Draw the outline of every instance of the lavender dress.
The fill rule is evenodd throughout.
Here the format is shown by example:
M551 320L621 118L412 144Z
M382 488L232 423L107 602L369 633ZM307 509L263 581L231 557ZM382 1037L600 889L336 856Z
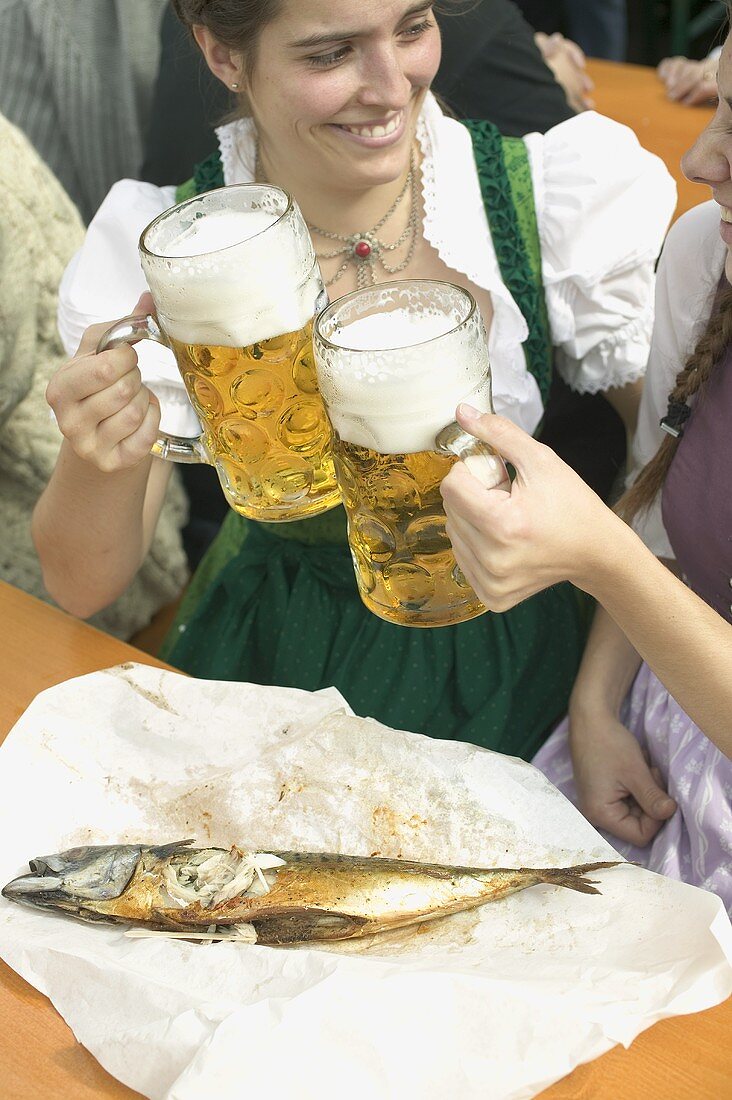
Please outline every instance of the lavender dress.
M642 664L620 715L625 726L637 737L653 765L658 766L667 789L679 807L647 848L638 848L605 833L610 843L624 856L652 870L718 893L732 916L732 763L710 742L673 699L647 665ZM732 623L732 348L715 371L703 399L695 407L676 452L662 493L663 522L685 582L727 621ZM568 725L565 719L536 756L533 763L572 801L577 801L568 744Z

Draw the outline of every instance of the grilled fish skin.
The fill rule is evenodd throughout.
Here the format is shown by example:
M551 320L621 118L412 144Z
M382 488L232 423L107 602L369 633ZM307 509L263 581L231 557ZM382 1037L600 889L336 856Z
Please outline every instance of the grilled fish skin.
M491 902L542 882L589 894L599 893L588 874L618 865L621 861L591 863L561 868L481 868L439 865L384 858L291 852L246 855L237 848L191 848L191 840L155 847L139 845L88 846L29 861L31 874L18 877L3 887L2 896L27 905L59 911L87 921L127 924L152 930L199 933L215 927L220 930L244 925L253 926L258 944L277 945L354 939L431 920Z

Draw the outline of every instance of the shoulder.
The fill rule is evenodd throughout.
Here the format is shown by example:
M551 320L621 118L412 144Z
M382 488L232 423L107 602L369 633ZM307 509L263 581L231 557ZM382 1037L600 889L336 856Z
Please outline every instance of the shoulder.
M719 234L719 207L712 200L692 208L679 218L668 234L659 265L656 298L656 328L654 343L660 358L672 360L673 372L678 371L708 319L725 263L726 247Z
M583 189L591 184L611 191L638 181L648 181L659 188L659 198L675 197L675 186L671 177L661 159L644 148L633 131L628 127L593 111L578 114L542 134L529 134L525 139L532 160L538 169L567 185Z
M160 213L175 203L175 187L162 187L133 179L122 179L113 184L90 223L87 233L87 239L105 231L110 225L119 226L125 238L134 239L135 245L142 229Z
M575 273L591 278L618 265L657 257L675 207L677 187L662 161L642 147L632 130L594 112L586 112L553 128L544 135L534 134L525 138L531 164L540 232L547 259L561 271L570 260Z

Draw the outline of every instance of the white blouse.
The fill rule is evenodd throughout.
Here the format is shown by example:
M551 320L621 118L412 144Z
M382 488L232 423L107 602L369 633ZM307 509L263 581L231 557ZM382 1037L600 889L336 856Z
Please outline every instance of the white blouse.
M643 149L632 131L592 111L566 121L545 134L530 134L525 139L532 173L548 313L560 371L574 390L593 393L638 379L644 374L652 330L654 265L675 206L675 184L660 159ZM527 369L522 345L529 333L526 322L502 279L481 194L470 134L460 123L445 116L432 95L426 97L416 133L421 147L425 236L445 263L491 294L494 311L489 337L495 409L533 433L543 412L538 386ZM137 253L137 241L146 224L175 201L175 190L124 179L113 187L89 227L85 242L65 273L59 297L59 329L68 353L74 353L86 325L130 313L145 285ZM255 136L251 118L224 125L217 131L226 185L254 180ZM142 374L154 390L157 379L180 383L170 352L155 344L138 345ZM181 432L196 430L166 416L163 392L164 427Z
M633 470L628 480L630 485L644 465L655 455L664 437L659 421L666 415L669 394L708 321L724 267L727 249L719 234L720 211L717 203L710 201L689 210L674 225L668 235L659 264L655 300L655 324L633 452ZM673 560L674 556L662 519L660 492L650 509L636 518L633 526L646 544L657 556Z

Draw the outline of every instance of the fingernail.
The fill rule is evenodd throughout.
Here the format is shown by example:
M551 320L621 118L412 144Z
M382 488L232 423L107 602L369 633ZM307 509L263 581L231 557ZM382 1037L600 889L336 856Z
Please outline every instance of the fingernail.
M477 421L482 415L479 411L469 404L465 403L461 403L458 407L457 412L464 420L470 420Z

